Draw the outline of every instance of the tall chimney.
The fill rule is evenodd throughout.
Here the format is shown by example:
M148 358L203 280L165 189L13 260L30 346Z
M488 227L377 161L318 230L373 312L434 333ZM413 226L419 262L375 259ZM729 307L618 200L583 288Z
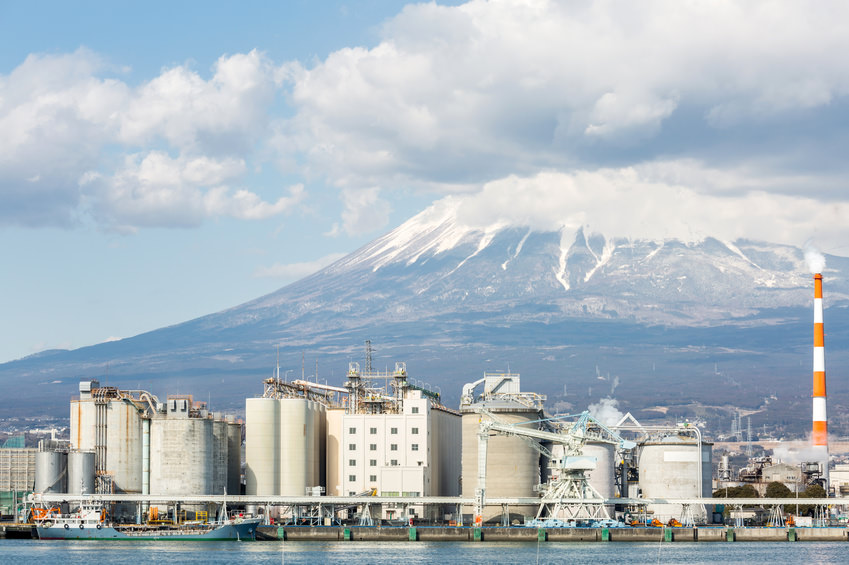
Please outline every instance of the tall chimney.
M815 449L823 451L819 455L823 456L823 476L828 477L828 451L826 397L826 386L823 315L822 296L822 274L818 273L814 275L815 288L814 305L814 337L813 360L813 411L812 444Z

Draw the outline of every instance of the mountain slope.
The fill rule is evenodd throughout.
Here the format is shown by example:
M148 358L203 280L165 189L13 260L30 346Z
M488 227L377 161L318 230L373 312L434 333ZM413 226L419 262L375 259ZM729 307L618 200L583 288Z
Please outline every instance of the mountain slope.
M640 409L656 403L674 404L694 399L707 403L732 402L757 410L769 395L782 397L786 414L809 411L812 281L799 248L748 241L726 242L710 238L691 242L612 239L573 228L547 233L500 225L475 230L462 225L451 215L431 209L318 273L248 303L178 325L126 339L67 352L47 353L0 366L0 384L15 385L22 405L63 412L79 378L108 376L110 383L146 386L161 394L191 392L211 399L219 408L242 407L244 397L261 392L260 380L269 374L279 345L283 371L305 372L340 384L348 361L361 361L363 340L370 338L377 348L376 367L406 360L410 372L442 391L449 404L456 402L461 384L475 379L485 370L511 369L522 372L525 388L549 394L552 406L579 409L611 393L620 398L624 408ZM849 322L849 259L829 256L825 274L828 363L840 370L848 364L845 354ZM832 386L830 402L843 402L843 392Z

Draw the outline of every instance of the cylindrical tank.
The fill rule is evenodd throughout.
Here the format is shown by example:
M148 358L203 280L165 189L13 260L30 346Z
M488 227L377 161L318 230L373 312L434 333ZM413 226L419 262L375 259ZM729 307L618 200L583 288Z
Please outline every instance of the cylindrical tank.
M279 491L280 496L304 496L308 482L313 446L313 425L310 412L310 401L299 398L277 400L280 404L280 447L278 452L280 474Z
M107 405L106 411L107 417L107 428L106 471L112 475L115 493L142 493L143 441L142 419L138 408L131 403L118 400L110 400Z
M592 487L596 489L603 498L608 499L614 498L616 493L615 484L615 466L616 462L615 451L615 445L608 443L592 442L588 442L583 446L582 455L596 458L596 469L587 472L588 481Z
M246 484L246 495L278 495L280 478L280 404L277 399L269 398L247 398L246 403L246 466L245 470Z
M641 443L639 461L639 477L643 498L695 498L711 496L712 467L711 466L712 444L702 441L700 454L697 440L690 436L673 435ZM665 523L671 518L681 519L682 504L651 504L646 507L649 512L654 512L654 517ZM698 509L699 514L704 510Z
M213 443L213 457L211 462L212 466L212 483L210 493L219 494L223 494L227 488L228 458L228 449L227 422L221 419L213 419L212 423Z
M67 453L56 451L40 451L36 452L35 467L35 485L34 490L38 493L63 493L67 492L66 484L67 474Z
M236 423L231 417L227 423L228 460L227 465L228 469L227 476L227 494L238 495L241 493L241 441L242 427L240 423Z
M486 469L486 498L539 497L534 488L540 483L540 453L519 438L495 434L490 434L488 439ZM462 497L474 498L478 483L478 433L480 419L486 417L474 411L479 405L462 406ZM509 400L491 400L482 405L501 422L511 424L538 420L542 417L539 411ZM526 516L534 515L538 508L532 505L520 506L510 506L511 513ZM501 518L502 508L490 507L484 510L483 521ZM521 517L511 515L511 522ZM464 512L471 512L472 508L465 508Z
M95 487L95 456L94 452L85 452L73 451L68 454L68 477L67 492L70 494L93 494Z
M169 413L168 417L155 417L151 423L151 471L150 484L151 494L187 495L222 494L223 488L218 492L214 492L214 474L212 462L215 456L213 429L214 422L207 418L175 418Z

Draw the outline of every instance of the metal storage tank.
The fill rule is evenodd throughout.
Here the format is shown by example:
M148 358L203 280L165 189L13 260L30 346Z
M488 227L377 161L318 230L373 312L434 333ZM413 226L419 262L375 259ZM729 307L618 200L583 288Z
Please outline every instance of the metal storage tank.
M597 490L602 497L607 499L614 498L616 493L615 481L616 447L612 444L601 442L587 442L583 447L582 456L596 458L596 468L586 473L590 485ZM564 455L564 449L562 444L556 444L549 447L555 460L561 460ZM556 476L558 472L557 466L546 462L549 476Z
M213 420L206 418L189 418L189 409L183 405L189 403L189 399L176 399L176 406L172 404L175 400L169 398L167 415L158 414L151 422L151 439L150 484L151 494L188 495L213 494L221 494L221 492L212 492L214 487L212 463L215 455L215 443L213 433Z
M223 494L227 488L228 458L228 449L227 422L220 419L215 420L213 415L212 427L213 439L213 459L208 463L212 465L212 481L211 488L209 492L215 494Z
M281 426L280 421L280 410L281 406L278 400L273 398L247 398L246 403L246 466L245 470L246 484L246 495L279 495L280 463L279 451Z
M95 456L94 452L87 452L73 451L68 454L68 471L67 492L70 494L93 494L95 490Z
M486 498L539 497L534 488L540 483L540 454L520 438L491 434L488 441L486 475ZM483 406L505 424L535 421L542 417L540 411L511 400L489 400L481 405L474 404L461 407L462 419L462 497L474 498L477 486L478 468L478 434L480 418L485 417L474 411L477 406ZM510 514L535 515L538 509L536 505L510 506ZM500 519L502 508L489 507L484 510L483 520ZM466 508L464 512L471 512L472 508ZM535 428L537 424L528 424ZM511 521L517 517L511 516Z
M67 453L56 451L40 451L36 452L35 465L35 485L34 490L38 493L66 493L67 471Z
M142 419L138 409L132 403L119 400L111 400L106 404L107 428L106 471L113 476L113 487L116 493L141 493L142 487Z
M278 399L280 406L280 446L277 451L280 471L279 494L283 496L304 496L309 478L308 473L310 469L313 445L313 429L312 416L310 410L310 401L299 398Z
M583 448L583 456L596 457L596 468L587 473L588 481L604 498L609 499L614 498L616 493L615 482L616 449L613 444L596 442L587 442Z
M241 455L242 427L240 423L236 423L232 417L228 417L227 434L228 449L227 454L228 459L227 464L228 469L227 474L227 493L237 495L241 493L241 467L242 457Z
M712 443L701 442L701 454L697 440L691 436L674 435L656 439L647 440L641 444L639 459L639 482L644 498L686 498L711 497L712 465L711 467ZM681 519L682 504L656 504L647 506L647 510L654 513L654 517L663 522L667 522L671 518ZM694 509L700 514L704 512L703 508Z

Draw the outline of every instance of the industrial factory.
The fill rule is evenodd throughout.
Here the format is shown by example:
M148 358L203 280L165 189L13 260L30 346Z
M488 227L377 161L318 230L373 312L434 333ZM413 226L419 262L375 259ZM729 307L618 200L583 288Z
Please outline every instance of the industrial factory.
M520 373L487 371L482 378L463 384L459 410L443 405L441 395L409 377L405 363L396 363L393 371L374 371L367 344L365 368L352 361L340 386L309 381L281 379L279 368L245 404L246 422L213 411L190 396L169 396L163 401L145 390L120 390L89 379L79 383L79 396L70 400L70 439L43 441L34 455L34 491L40 495L105 496L113 519L140 524L164 518L199 520L227 501L268 524L330 525L354 521L362 526L417 520L432 524L566 527L578 524L687 525L721 523L730 518L723 506L709 503L717 490L753 485L757 496L768 496L767 484L782 483L796 496L817 484L829 493L824 341L822 314L822 275L815 275L814 313L813 460L794 466L772 457L754 458L735 472L727 455L721 458L714 473L713 442L703 439L701 426L685 423L643 425L628 413L615 422L601 422L588 412L556 415L546 410L546 396L522 389ZM775 520L785 520L782 501L774 502ZM33 473L26 455L17 457L18 466Z

